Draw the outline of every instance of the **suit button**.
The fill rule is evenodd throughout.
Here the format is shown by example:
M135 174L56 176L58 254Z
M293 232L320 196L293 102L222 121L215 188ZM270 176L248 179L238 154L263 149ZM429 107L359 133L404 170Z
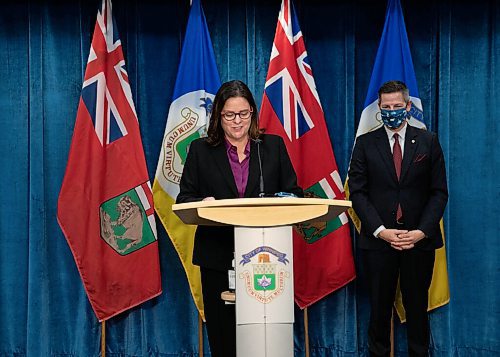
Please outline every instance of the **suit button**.
M391 211L391 213L393 216L397 213L395 211Z

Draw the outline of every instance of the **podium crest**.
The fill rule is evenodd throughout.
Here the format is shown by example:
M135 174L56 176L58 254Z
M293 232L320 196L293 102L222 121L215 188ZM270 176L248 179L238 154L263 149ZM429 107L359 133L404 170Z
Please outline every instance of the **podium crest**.
M285 254L267 246L261 246L246 254L242 255L242 259L239 265L245 265L250 262L253 270L245 270L240 274L239 278L244 280L245 289L248 295L265 304L269 303L282 294L285 288L286 280L290 278L290 275L283 267L289 262Z

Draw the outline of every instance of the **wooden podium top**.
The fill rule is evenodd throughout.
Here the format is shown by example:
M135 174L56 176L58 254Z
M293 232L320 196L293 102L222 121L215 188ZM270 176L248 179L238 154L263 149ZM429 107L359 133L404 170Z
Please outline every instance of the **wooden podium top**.
M269 198L248 198L201 201L179 204L175 204L171 207L184 223L195 225L228 225L258 227L263 227L289 225L297 223L319 221L328 221L334 219L340 214L352 206L351 201L314 198L273 197Z

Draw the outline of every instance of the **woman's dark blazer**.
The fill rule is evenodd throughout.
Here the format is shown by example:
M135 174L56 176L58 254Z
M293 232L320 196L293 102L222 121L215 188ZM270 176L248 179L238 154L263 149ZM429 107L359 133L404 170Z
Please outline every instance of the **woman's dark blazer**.
M206 197L213 197L217 199L225 199L238 198L237 188L227 155L227 150L224 143L213 147L207 143L205 138L195 140L191 143L180 183L180 192L177 198L177 203L200 201ZM264 183L264 192L269 195L278 192L290 192L303 197L303 191L297 184L297 178L282 138L276 135L264 134L260 136L260 143L251 140L250 149L249 175L244 197L258 197L260 192L260 175L258 153L259 145ZM234 250L234 228L230 226L198 226L195 237L193 256L193 264L206 268L224 271L230 269Z

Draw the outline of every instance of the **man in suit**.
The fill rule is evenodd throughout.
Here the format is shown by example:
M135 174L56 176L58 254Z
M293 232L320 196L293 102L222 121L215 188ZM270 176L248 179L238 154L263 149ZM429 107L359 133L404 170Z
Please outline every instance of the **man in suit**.
M407 318L408 351L410 356L428 356L430 333L427 311L428 295L434 264L435 250L443 245L439 222L444 212L448 197L445 166L442 150L436 134L410 126L407 121L411 104L407 86L401 81L390 81L380 86L378 100L383 127L358 137L353 151L349 172L349 187L353 208L361 220L361 229L358 245L362 252L362 259L369 283L371 311L368 334L370 354L374 356L390 356L390 324L398 277Z
M195 140L191 144L182 175L177 203L207 200L253 197L285 191L302 197L303 191L297 184L297 178L283 141L280 136L262 134L258 126L257 108L253 97L247 86L240 81L231 81L223 84L215 96L208 131L208 137ZM212 356L217 357L225 356L232 357L236 356L236 333L234 305L227 305L221 299L221 293L229 290L228 277L228 270L232 270L232 261L234 257L234 227L198 226L195 236L195 242L193 254L193 264L200 266L207 330ZM263 178L263 188L260 182L261 173Z

